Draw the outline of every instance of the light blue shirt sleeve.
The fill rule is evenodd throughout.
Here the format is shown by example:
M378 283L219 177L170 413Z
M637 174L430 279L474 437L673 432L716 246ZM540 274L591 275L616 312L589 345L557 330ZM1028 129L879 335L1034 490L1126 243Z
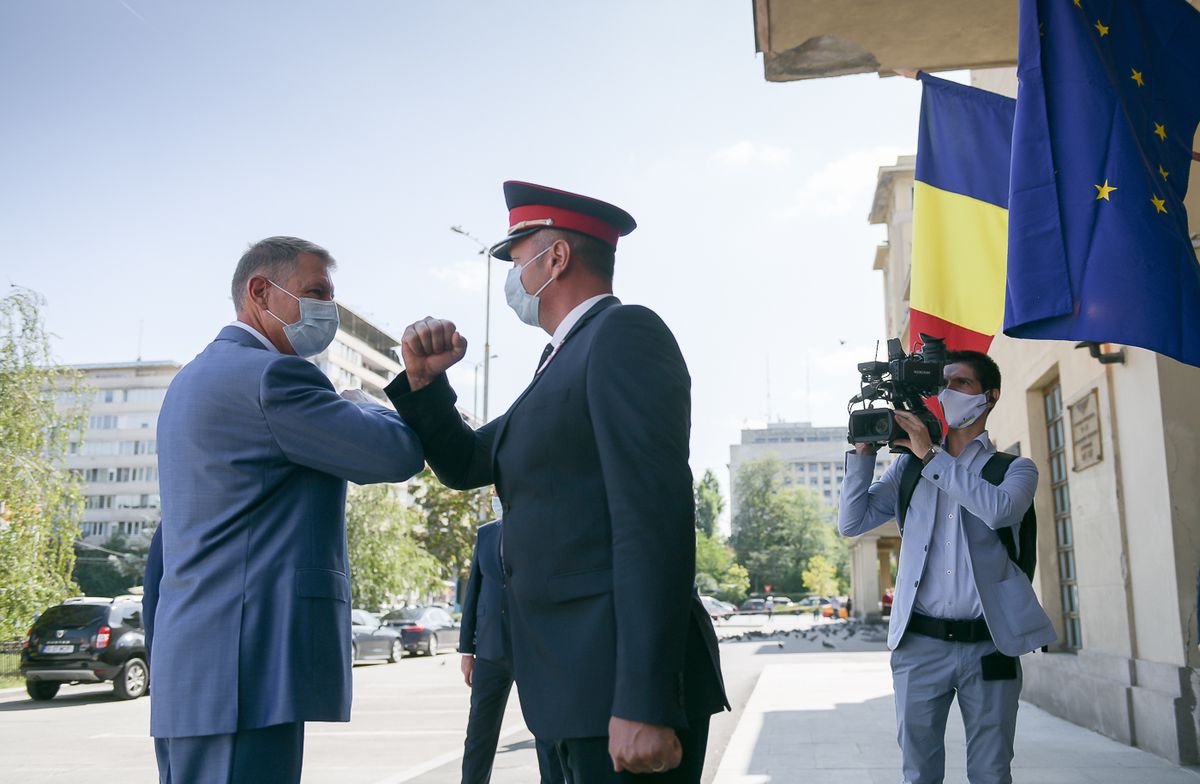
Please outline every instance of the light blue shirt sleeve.
M876 460L876 455L860 455L854 451L847 451L845 461L845 476L843 481L838 518L838 529L843 536L856 536L881 526L895 518L898 499L901 460L893 461L878 482L872 482Z
M923 469L922 476L990 528L994 530L1019 524L1033 500L1038 480L1038 471L1035 463L1027 458L1017 458L1009 467L1002 483L998 486L991 484L976 471L947 453L943 452L935 456Z

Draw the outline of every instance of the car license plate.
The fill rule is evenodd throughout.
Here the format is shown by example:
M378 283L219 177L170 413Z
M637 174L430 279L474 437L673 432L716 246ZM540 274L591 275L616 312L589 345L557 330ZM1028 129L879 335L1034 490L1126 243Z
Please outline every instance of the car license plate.
M42 649L42 653L51 654L58 654L73 653L75 645L71 644L43 644Z

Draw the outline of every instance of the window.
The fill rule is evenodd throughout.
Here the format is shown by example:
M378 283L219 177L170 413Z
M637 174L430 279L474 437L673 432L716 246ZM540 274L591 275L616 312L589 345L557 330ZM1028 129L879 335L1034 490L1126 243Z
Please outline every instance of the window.
M85 497L85 509L109 509L113 507L114 497L110 495L89 495Z
M1049 452L1050 484L1053 500L1058 573L1059 579L1064 630L1067 647L1076 650L1082 648L1077 578L1065 444L1061 385L1057 381L1044 392L1044 400Z
M94 402L98 404L109 403L118 403L125 402L126 398L126 391L122 389L105 389L103 390L98 390L95 394Z
M138 402L161 403L165 397L166 392L166 388L140 388L127 390L125 398L126 402Z
M98 536L105 535L108 530L108 522L103 522L88 521L81 524L81 531L84 536Z

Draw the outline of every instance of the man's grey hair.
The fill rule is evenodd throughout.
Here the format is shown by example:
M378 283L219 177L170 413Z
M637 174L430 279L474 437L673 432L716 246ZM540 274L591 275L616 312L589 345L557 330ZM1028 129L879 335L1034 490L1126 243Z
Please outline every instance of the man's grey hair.
M298 257L302 254L311 254L322 260L328 269L336 269L336 261L327 250L311 242L294 237L278 236L267 238L252 244L239 261L232 280L231 293L235 309L240 312L244 302L248 280L255 275L263 275L278 282L288 280L298 269Z

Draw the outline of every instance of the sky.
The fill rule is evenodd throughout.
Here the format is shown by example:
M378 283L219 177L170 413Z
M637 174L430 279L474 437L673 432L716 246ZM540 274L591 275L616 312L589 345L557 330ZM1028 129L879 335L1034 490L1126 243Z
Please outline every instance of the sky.
M192 358L234 316L228 288L236 261L251 241L280 233L303 237L329 248L340 264L334 275L338 299L398 336L408 323L428 315L453 319L470 342L467 359L450 372L462 406L471 409L484 340L486 262L452 224L490 243L508 227L500 183L522 179L601 198L629 210L640 225L618 248L616 291L623 301L651 306L675 332L693 378L692 467L697 476L710 467L727 488L729 449L744 428L780 420L844 426L846 400L857 391L856 363L872 358L884 332L882 279L871 267L885 228L867 223L878 168L915 151L920 86L910 80L869 75L767 84L754 45L751 0L607 0L603 3L365 0L350 3L109 0L10 0L0 5L0 281L40 292L59 360L71 363ZM504 262L492 261L491 416L499 415L530 380L547 335L520 323L503 301Z

